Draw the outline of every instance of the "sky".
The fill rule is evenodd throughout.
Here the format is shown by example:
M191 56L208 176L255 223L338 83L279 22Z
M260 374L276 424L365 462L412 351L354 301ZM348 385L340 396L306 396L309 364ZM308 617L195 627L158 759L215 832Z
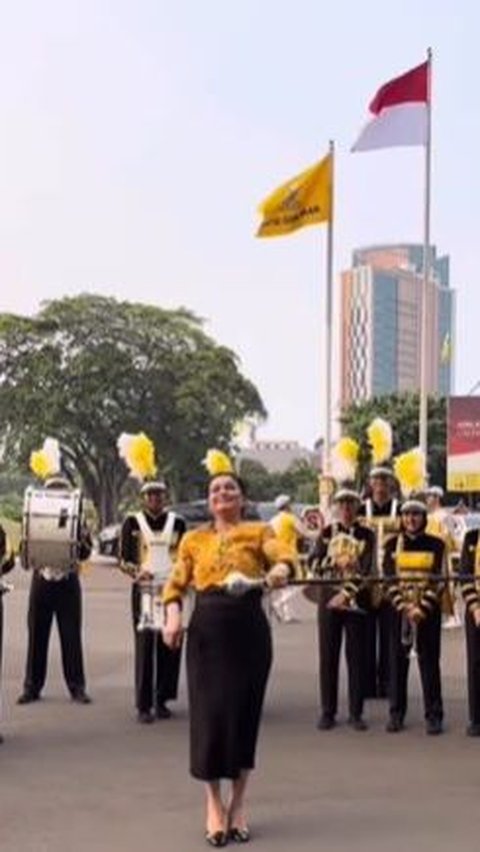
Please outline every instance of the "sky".
M396 5L377 0L339 0L327 5L314 0L202 0L17 0L0 2L0 311L33 314L43 301L86 291L173 308L184 305L205 319L207 333L239 354L242 370L257 384L270 416L259 437L297 440L309 446L322 430L325 252L325 229L312 227L282 240L255 240L256 205L273 188L324 155L330 138L336 141L335 273L348 266L352 248L380 242L422 241L423 162L421 149L401 149L352 155L348 151L366 117L368 103L380 84L424 60L428 46L434 50L432 238L441 253L450 253L452 284L457 291L455 391L464 394L480 379L478 205L480 194L480 111L478 103L480 8L473 0L404 0Z

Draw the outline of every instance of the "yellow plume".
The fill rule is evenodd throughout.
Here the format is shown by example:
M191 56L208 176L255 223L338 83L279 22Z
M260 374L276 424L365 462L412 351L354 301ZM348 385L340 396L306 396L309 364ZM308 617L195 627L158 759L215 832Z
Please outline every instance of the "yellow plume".
M392 453L392 429L390 423L381 418L375 418L370 424L367 429L368 440L372 450L372 460L374 465L378 465L389 460Z
M153 442L143 431L135 435L122 433L118 439L117 446L120 456L124 461L129 469L131 475L138 480L142 481L146 478L155 476L157 469L155 462L155 450Z
M58 440L51 438L46 438L43 445L42 449L33 451L30 456L30 468L34 475L44 480L60 472L61 467L60 452Z
M30 470L40 479L47 479L52 473L48 457L43 450L38 450L36 451L32 451L30 455Z
M403 496L407 496L424 488L426 481L426 470L425 455L421 449L417 447L398 456L394 460L394 471L396 476L400 483Z
M229 457L223 452L217 449L209 449L203 462L210 476L214 476L220 474L226 474L234 472L233 464Z
M357 468L360 448L358 442L351 438L347 437L341 437L332 450L331 465L331 472L337 482L348 481L355 479Z

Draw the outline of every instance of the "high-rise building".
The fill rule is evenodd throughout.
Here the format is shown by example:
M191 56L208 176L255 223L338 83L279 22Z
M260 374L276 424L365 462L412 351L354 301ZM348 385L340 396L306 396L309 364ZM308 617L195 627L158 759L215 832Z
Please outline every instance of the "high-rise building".
M420 387L420 365L421 313L423 278L423 246L406 244L379 246L354 250L351 268L341 274L341 407L353 402L360 402L373 396L406 391L418 391ZM455 294L449 285L449 256L437 257L436 248L431 246L430 278L427 295L427 324L428 328L427 381L428 392L447 396L452 392L454 345L454 320Z

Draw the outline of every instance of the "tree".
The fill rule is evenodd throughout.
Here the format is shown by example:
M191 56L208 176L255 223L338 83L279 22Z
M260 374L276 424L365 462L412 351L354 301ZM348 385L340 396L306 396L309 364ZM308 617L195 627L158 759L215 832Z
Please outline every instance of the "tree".
M381 417L390 422L393 432L393 455L410 449L418 445L418 421L419 399L417 394L391 394L391 395L375 397L364 402L350 405L343 410L340 420L343 432L358 441L361 446L359 472L360 481L364 481L371 465L366 428L375 417ZM431 483L445 486L446 472L446 399L438 397L430 397L428 401L428 455L427 468Z
M205 479L200 462L209 446L229 447L234 424L246 416L265 416L264 406L254 385L241 374L235 353L206 336L200 320L185 309L170 311L147 305L127 303L96 295L82 295L47 303L34 318L0 314L0 429L6 454L26 465L29 454L48 434L59 439L67 467L77 474L96 509L101 525L114 521L118 502L127 479L127 470L118 457L116 441L121 432L145 431L155 442L160 471L168 479L175 497L181 499L198 491Z
M319 496L318 471L304 459L292 463L290 467L281 476L281 490L292 496L295 501L303 503L310 503L314 504L318 503Z
M240 461L239 473L246 486L247 490L248 498L255 502L264 501L271 501L279 493L278 486L278 475L271 474L261 463L252 459L245 458Z
M295 461L285 472L270 472L260 463L254 459L243 458L240 465L240 475L246 484L249 498L255 501L273 501L280 493L287 493L295 502L308 503L318 503L318 472L305 460Z

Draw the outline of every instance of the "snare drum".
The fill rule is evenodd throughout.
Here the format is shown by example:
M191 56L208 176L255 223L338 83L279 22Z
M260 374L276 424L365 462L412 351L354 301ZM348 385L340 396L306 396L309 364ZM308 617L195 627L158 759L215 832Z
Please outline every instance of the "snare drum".
M21 561L24 568L38 570L47 567L67 573L75 570L78 560L78 556L82 503L82 496L80 490L41 489L30 487L25 491L23 514L21 545Z
M161 596L162 586L157 585L153 582L146 582L140 584L140 613L136 628L139 633L148 630L159 633L164 629L166 617L165 612L165 608L161 601ZM187 630L195 604L195 594L193 590L189 589L183 599L182 604L182 625Z

